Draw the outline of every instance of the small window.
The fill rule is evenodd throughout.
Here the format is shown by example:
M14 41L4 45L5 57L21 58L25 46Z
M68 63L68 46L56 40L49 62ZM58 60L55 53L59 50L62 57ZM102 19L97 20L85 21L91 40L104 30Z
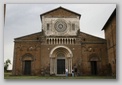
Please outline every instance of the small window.
M47 30L49 30L49 24L47 24Z
M75 24L72 24L72 30L75 30Z
M84 38L83 40L85 41L87 39Z

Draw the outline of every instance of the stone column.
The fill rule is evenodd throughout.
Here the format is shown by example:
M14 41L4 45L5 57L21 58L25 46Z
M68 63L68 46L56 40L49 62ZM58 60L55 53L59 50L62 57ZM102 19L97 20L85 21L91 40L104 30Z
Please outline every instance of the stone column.
M50 58L50 74L52 74L52 58Z
M54 75L54 58L52 58L52 71Z
M51 45L52 43L52 37L51 39Z
M66 38L64 38L64 44L66 44Z
M52 60L52 73L55 74L55 57L53 57Z
M51 39L49 37L49 44L51 44Z
M70 59L69 57L69 73L71 73L71 68L70 65L71 67Z
M70 73L70 60L68 56L67 58L67 65L68 73Z
M57 40L59 45L59 38Z
M55 43L55 37L54 39L54 45Z
M71 73L72 71L72 56L71 58Z
M56 66L56 60L57 59L53 58L53 71L54 69L53 73L56 74L56 69L57 71Z
M64 39L62 37L62 44L64 44Z
M48 44L48 39L46 39L46 43Z
M69 37L69 44L71 44L71 39Z
M68 39L66 39L66 44L68 44Z
M73 37L71 40L71 44L73 44Z

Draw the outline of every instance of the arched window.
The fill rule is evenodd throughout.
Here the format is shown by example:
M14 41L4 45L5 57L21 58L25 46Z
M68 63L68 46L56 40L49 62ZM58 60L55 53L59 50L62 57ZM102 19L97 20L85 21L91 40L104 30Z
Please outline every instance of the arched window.
M50 26L48 22L47 27L47 29L48 31Z

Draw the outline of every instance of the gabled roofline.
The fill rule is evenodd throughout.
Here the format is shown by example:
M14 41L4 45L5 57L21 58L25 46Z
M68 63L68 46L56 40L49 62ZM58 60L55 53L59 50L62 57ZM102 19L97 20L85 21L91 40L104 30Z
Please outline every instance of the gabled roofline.
M42 16L51 12L61 8L62 9L63 9L70 12L75 14L79 16L79 20L81 16L81 14L79 14L70 10L67 9L60 6L60 7L54 9L41 14L40 13L41 22L42 20Z
M41 33L43 32L37 32L35 33L34 33L26 35L20 37L14 38L14 40L18 39L29 36Z
M105 38L103 38L90 34L83 32L80 31L80 33L81 33L94 37L100 39L105 40Z
M116 7L113 12L103 27L102 30L106 29L106 27L110 20L111 21L114 15L115 17L116 15Z

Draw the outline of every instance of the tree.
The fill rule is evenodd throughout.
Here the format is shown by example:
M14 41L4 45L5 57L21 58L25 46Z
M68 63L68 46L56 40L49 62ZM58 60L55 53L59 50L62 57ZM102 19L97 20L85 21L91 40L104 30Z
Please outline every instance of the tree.
M4 63L4 71L7 72L8 70L9 64L11 64L11 63L10 59L7 59Z

